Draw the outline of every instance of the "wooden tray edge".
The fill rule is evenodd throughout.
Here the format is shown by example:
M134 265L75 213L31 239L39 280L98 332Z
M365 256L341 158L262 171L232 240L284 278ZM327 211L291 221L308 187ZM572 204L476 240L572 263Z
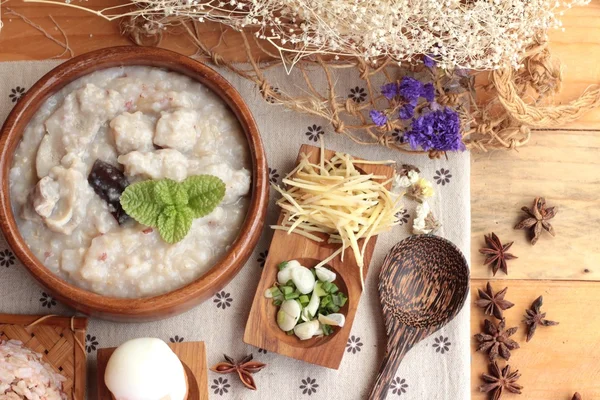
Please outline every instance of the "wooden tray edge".
M261 306L264 287L264 282L273 271L272 262L267 258L264 268L253 299L251 308L245 328L243 339L244 343L299 360L333 369L338 369L344 354L351 329L362 294L361 289L354 303L354 310L349 310L346 321L346 325L335 335L341 335L334 343L328 342L312 347L290 346L286 344L281 345L274 341L272 336L268 335L266 329L262 330L262 335L257 334L254 328L259 327L264 320L259 309ZM372 238L367 247L371 250L367 252L368 256L365 260L364 274L367 274L372 255L377 241L377 236ZM381 169L391 178L395 170L389 166L364 164L364 171L370 172L376 168ZM308 145L302 145L299 151L298 161L301 153L314 153L319 154L320 148ZM337 345L327 357L323 357L323 353L328 347L333 349L333 344ZM283 231L275 231L271 246L275 240L276 235L281 235ZM269 256L274 253L269 246ZM325 151L330 154L336 152L329 150ZM253 323L254 318L259 323ZM360 280L358 273L356 278ZM346 276L343 280L349 280Z

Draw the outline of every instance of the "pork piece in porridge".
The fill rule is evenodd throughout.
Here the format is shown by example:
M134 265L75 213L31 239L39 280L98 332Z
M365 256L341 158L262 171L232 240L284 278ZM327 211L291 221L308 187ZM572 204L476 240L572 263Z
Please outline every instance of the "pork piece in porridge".
M11 199L19 230L30 249L46 267L62 278L80 287L104 295L133 298L162 294L183 286L200 277L224 255L235 239L245 218L248 205L251 179L249 153L246 138L233 113L215 94L201 84L183 75L153 67L137 66L105 69L80 78L47 99L29 123L15 154L10 174ZM180 183L196 175L213 175L225 182L225 194L221 203L208 215L193 220L189 232L181 241L171 244L162 239L157 229L143 225L128 217L118 203L120 195L127 185L147 180L171 179Z

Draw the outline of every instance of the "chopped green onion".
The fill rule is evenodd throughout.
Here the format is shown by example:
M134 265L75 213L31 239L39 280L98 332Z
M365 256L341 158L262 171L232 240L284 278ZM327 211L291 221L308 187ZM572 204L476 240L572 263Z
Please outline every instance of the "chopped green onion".
M323 297L327 295L327 293L322 289L323 282L318 281L315 286L314 291L315 294L319 297Z
M333 295L332 297L332 301L334 305L339 306L337 307L341 306L341 300L339 296L337 295Z
M288 294L284 294L284 299L287 300L297 299L299 296L299 294L295 292L292 292Z
M336 304L331 303L326 307L333 313L335 313L339 311L340 309L340 307L335 305Z
M306 304L307 306L310 300L308 296L306 295L300 295L298 299L303 307L306 307Z
M327 336L333 334L334 328L330 323L336 325L335 321L341 317L342 321L344 317L338 314L330 320L326 320L330 314L335 314L347 303L348 297L345 293L341 292L339 287L333 283L336 274L325 269L318 271L313 268L309 268L314 279L314 284L307 294L310 285L305 285L298 288L288 272L296 270L295 261L278 263L279 271L276 284L265 291L265 297L272 299L273 306L280 307L278 314L278 323L288 335L295 335L302 339L303 334L298 334L297 329L300 323L307 327L309 323L317 324L315 317L319 315L320 322L322 318L324 323L319 322L319 334ZM293 320L282 327L279 321L279 314L284 312L286 307L291 305L300 309L301 318ZM330 272L333 277L331 280L320 280L323 275L323 271ZM303 273L302 278L309 278L303 266ZM295 324L294 328L290 330L291 324ZM283 285L284 278L289 279Z
M287 266L288 262L286 261L279 263L278 266L278 270L280 271L282 270Z

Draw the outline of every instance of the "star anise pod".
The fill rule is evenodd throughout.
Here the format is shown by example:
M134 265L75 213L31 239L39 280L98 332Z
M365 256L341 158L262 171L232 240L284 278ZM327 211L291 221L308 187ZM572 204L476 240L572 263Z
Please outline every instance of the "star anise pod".
M498 326L486 319L484 322L484 333L475 334L475 337L479 343L477 351L487 351L489 356L490 361L494 361L499 356L507 360L509 360L511 354L510 350L518 349L520 347L518 343L509 337L517 332L518 328L514 327L505 330L506 323L504 318L501 320Z
M504 390L512 393L521 394L522 386L516 383L521 375L517 370L511 372L508 364L501 370L495 361L494 363L490 364L490 374L482 374L482 378L485 383L479 387L479 391L487 393L492 392L492 400L500 400Z
M559 322L547 320L545 319L546 313L541 313L541 307L543 303L543 297L539 296L532 304L531 308L526 311L525 319L522 321L528 325L527 342L531 340L535 333L538 325L547 326L551 326L558 325Z
M535 246L543 230L547 231L550 235L555 236L555 232L552 226L548 221L554 217L558 211L555 207L546 207L546 200L542 197L537 197L534 201L533 206L531 209L527 207L522 207L522 211L526 213L527 217L517 224L513 229L529 229L531 233L531 244Z
M577 391L573 396L572 400L582 400L582 397L581 396Z
M253 355L251 354L237 362L232 358L226 355L224 357L226 361L218 363L210 368L212 371L223 374L228 374L236 372L244 385L249 389L256 390L257 388L252 374L258 372L264 368L266 364L257 361L253 361Z
M494 295L491 284L488 282L486 286L486 291L478 289L480 299L475 302L478 307L484 308L484 313L488 315L492 315L500 320L503 319L503 311L514 306L514 304L504 299L507 292L507 287Z
M517 257L507 252L514 242L511 242L503 245L497 235L493 232L489 235L485 235L485 239L487 246L479 250L480 253L486 255L486 259L484 265L492 264L493 276L497 273L498 269L502 270L506 274L508 274L507 267L507 260L517 259Z

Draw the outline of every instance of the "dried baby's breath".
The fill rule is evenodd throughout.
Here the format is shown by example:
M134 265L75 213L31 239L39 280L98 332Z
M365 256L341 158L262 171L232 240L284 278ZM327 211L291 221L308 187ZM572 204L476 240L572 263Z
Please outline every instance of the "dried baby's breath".
M239 29L250 29L258 37L272 43L282 54L291 55L293 62L312 54L359 57L374 62L383 58L390 58L399 62L410 61L422 55L430 55L441 68L495 69L508 66L518 67L526 48L541 36L545 37L548 30L562 28L559 9L588 4L591 0L490 0L486 1L460 0L370 0L153 0L133 0L125 6L111 7L98 11L79 5L48 0L25 0L29 2L60 4L86 10L111 20L126 16L139 16L161 29L170 24L188 21L214 21ZM134 5L133 11L124 7Z

